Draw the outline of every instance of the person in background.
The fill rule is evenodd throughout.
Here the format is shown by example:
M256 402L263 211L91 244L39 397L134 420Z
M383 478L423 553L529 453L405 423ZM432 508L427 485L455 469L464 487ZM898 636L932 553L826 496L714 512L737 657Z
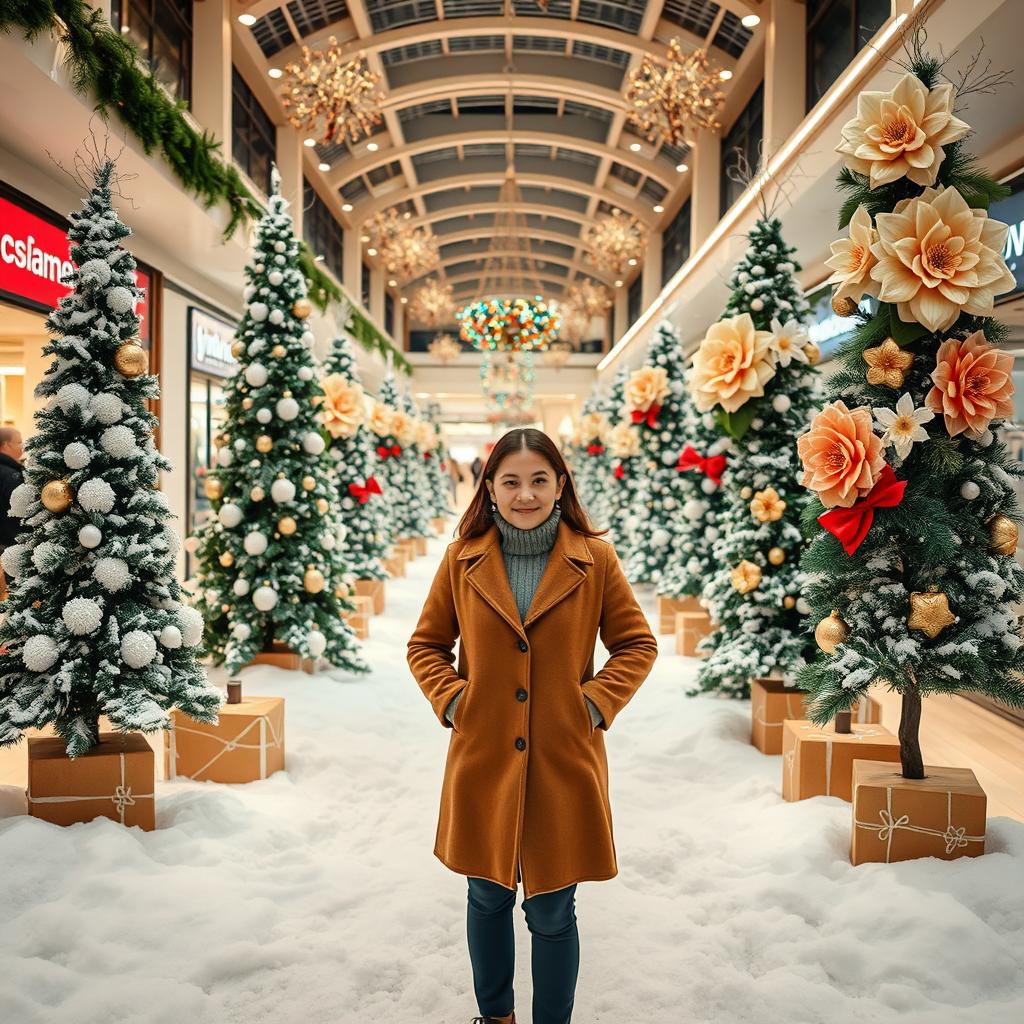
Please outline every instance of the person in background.
M15 488L23 482L23 471L21 463L23 451L21 434L15 427L3 424L0 428L0 554L7 547L15 543L17 535L21 529L21 521L10 514L10 499ZM5 598L7 593L6 579L0 570L0 597Z
M458 498L458 484L462 482L464 478L460 467L457 461L449 455L448 464L450 488L453 504L457 504Z
M479 456L480 455L475 456L470 468L472 473L474 489L477 487L478 481L483 467L483 463Z

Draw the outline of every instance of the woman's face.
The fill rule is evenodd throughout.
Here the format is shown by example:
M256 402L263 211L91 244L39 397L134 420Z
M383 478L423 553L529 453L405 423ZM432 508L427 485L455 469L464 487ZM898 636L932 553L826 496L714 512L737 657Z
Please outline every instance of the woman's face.
M485 480L492 499L496 504L501 515L510 523L520 529L530 529L543 523L552 512L555 500L560 498L565 479L564 475L557 479L553 468L544 457L528 449L523 449L506 456L498 466L493 480Z

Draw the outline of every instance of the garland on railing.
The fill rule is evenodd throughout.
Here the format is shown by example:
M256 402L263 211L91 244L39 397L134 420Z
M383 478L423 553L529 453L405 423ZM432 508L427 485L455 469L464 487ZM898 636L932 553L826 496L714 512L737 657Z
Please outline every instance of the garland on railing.
M208 209L222 202L228 206L229 220L222 236L227 240L242 226L263 216L263 206L247 188L237 168L219 158L220 143L208 132L195 130L185 116L186 105L170 97L151 72L132 40L113 30L102 14L83 0L0 0L0 32L8 33L18 28L30 42L44 32L55 31L67 48L67 64L73 89L96 98L96 109L104 118L113 110L138 139L148 157L158 148L182 185ZM304 242L300 259L309 284L310 299L323 311L343 297L340 289L317 264ZM356 310L352 311L353 335L367 350L393 351L395 363L407 374L412 368L390 341Z

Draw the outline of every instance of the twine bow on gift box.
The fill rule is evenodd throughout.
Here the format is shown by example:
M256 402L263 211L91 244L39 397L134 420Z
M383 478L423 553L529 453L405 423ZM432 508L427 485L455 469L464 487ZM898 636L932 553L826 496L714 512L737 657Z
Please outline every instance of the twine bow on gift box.
M361 485L357 483L349 483L348 488L351 496L358 499L360 504L365 504L368 500L371 494L382 494L382 490L378 481L372 475L366 478L365 484Z
M721 485L721 478L727 463L726 455L721 454L709 457L702 457L691 445L687 445L679 457L676 467L677 471L682 472L692 469L704 474L717 485Z
M113 803L118 813L121 825L125 823L125 808L136 804L138 799L154 799L155 793L139 794L133 794L131 787L126 785L125 770L125 753L119 752L120 783L116 785L113 793L109 798ZM105 799L101 796L64 796L34 797L29 790L26 795L29 804L77 802L84 800L94 800Z
M885 864L890 862L892 841L896 832L901 829L925 835L935 836L944 841L946 854L953 853L956 849L965 847L972 842L985 842L985 836L968 836L964 826L954 826L952 819L952 791L947 791L947 827L943 830L911 825L909 815L904 814L895 819L892 813L892 786L886 786L886 806L879 811L880 826L875 822L863 822L855 819L855 827L875 832L879 840L886 844Z

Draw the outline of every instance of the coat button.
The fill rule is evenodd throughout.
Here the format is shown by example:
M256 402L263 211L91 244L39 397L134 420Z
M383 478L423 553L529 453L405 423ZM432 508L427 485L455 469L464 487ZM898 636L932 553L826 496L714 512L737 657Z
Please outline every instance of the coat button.
M516 692L516 696L517 700L521 702L525 702L528 698L528 694L526 690L522 688L518 688Z
M520 651L525 652L528 650L528 644L524 639L519 639L518 644Z
M520 737L516 739L515 744L516 748L521 751L526 748L526 742L524 738Z

